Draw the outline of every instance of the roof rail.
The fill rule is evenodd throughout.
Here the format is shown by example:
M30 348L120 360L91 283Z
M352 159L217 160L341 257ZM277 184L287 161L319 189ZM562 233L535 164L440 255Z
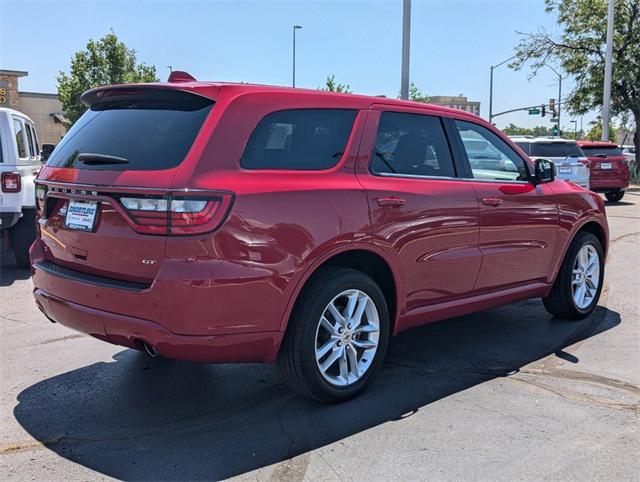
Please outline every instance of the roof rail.
M196 80L193 76L186 72L177 70L175 70L170 72L167 82L189 82L196 81Z

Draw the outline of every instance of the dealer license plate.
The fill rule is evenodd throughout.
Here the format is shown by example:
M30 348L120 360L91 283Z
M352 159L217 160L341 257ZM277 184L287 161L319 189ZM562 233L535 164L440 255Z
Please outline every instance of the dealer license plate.
M69 203L65 219L65 227L71 229L91 232L94 228L96 216L98 208L98 203L94 201L89 201L71 200Z

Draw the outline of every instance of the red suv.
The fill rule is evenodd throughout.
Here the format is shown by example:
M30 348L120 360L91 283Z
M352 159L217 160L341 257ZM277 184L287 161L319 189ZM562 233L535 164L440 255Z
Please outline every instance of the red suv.
M56 148L37 178L38 237L31 249L35 302L49 319L108 342L171 358L202 362L277 362L287 382L302 394L326 402L342 401L360 393L380 369L391 336L416 326L528 298L542 297L547 310L560 317L578 319L592 313L602 288L608 231L602 199L590 191L554 178L553 163L542 159L533 164L507 137L478 117L458 110L398 100L263 86L199 82L175 73L168 83L110 86L89 90L81 98L89 108ZM469 163L484 151L499 163Z
M620 148L614 143L598 141L577 141L578 144L588 159L590 164L590 189L596 192L604 192L607 199L612 202L617 202L622 199L630 181L630 170L625 156Z

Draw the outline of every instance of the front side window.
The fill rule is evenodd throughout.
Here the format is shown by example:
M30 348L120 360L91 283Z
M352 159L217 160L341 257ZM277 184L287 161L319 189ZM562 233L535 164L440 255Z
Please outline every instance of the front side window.
M455 122L457 127L472 170L473 178L484 180L515 181L528 181L528 172L525 162L511 147L492 131L474 123L457 120Z
M17 147L18 153L18 157L22 159L28 157L27 149L26 144L26 137L24 133L24 125L22 121L14 118L13 120L14 130Z
M240 162L241 167L247 169L322 170L331 168L338 163L346 147L357 114L357 110L333 109L301 109L274 112L264 117L258 124L249 139Z
M393 174L438 177L455 177L455 171L449 146L442 125L440 118L428 115L393 112L385 112L381 114L374 150L372 154L371 171L376 174Z

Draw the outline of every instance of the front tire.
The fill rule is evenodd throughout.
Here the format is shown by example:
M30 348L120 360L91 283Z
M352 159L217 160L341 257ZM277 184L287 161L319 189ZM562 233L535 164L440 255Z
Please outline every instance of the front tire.
M293 389L302 395L325 403L337 403L353 398L362 392L371 382L382 366L390 333L390 323L387 305L382 291L372 278L356 269L336 268L321 268L302 291L294 308L278 359L278 365L285 382Z
M604 274L604 260L602 244L596 236L588 232L579 232L571 243L551 291L549 295L542 300L548 312L557 317L569 319L581 319L590 315L594 310L599 299L603 284Z
M605 196L608 201L613 202L619 202L623 197L626 191L622 190L618 190L620 191L614 191L605 193Z

